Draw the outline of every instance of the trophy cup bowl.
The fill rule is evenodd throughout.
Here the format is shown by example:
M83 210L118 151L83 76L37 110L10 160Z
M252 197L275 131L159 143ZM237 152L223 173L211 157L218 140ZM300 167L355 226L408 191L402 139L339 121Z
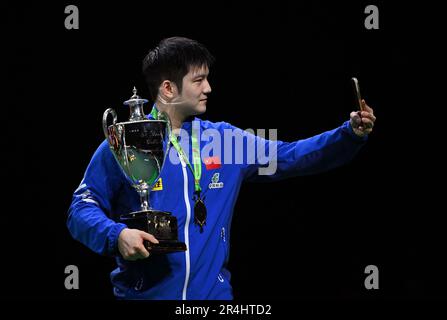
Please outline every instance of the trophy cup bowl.
M170 131L169 120L164 114L160 115L161 120L150 120L145 118L142 105L148 101L138 97L134 88L132 97L123 103L131 108L129 121L117 123L117 114L111 107L103 113L103 129L111 151L127 179L136 190L140 197L141 210L121 215L119 220L126 224L129 228L141 230L153 235L160 243L156 244L145 241L145 246L153 253L168 253L187 250L185 243L178 241L177 219L169 212L152 209L149 205L149 193L158 180L169 148L169 137ZM107 125L107 119L110 113L113 117L112 125Z

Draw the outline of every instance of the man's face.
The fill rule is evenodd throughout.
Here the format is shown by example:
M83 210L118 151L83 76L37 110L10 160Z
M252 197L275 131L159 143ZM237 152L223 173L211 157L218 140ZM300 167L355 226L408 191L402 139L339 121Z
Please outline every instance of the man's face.
M207 95L211 92L211 88L208 79L209 70L207 66L200 67L191 67L188 73L184 76L182 84L182 91L179 98L182 102L180 107L183 109L183 113L188 116L201 114L206 111Z

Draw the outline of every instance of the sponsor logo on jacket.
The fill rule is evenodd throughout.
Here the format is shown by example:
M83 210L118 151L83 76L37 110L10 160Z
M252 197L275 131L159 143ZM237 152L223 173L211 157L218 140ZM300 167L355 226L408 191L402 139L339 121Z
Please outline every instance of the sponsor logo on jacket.
M160 177L154 186L152 190L153 191L159 191L163 190L162 178Z
M214 173L211 180L213 181L209 184L209 189L219 189L224 187L224 183L223 182L219 182L220 174L221 173Z

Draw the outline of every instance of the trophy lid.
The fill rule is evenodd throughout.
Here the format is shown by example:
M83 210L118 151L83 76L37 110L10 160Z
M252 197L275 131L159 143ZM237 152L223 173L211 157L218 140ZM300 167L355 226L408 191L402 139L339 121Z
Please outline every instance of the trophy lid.
M135 86L134 85L133 91L132 89L133 94L130 98L130 99L125 101L124 104L124 105L128 105L130 106L138 104L143 104L149 102L147 101L149 100L140 98L137 94L137 90Z
M148 100L140 98L137 94L137 90L135 86L134 85L133 91L132 89L133 94L130 98L130 99L125 101L123 104L129 106L130 108L130 114L129 121L134 121L145 120L146 118L144 114L143 107L144 103L148 103Z

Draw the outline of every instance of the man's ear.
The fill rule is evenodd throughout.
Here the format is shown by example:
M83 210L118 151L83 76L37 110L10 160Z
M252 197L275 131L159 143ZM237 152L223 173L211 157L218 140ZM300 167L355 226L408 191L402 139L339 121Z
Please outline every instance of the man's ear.
M168 80L164 80L160 86L159 91L163 97L170 99L174 98L175 96L178 92L177 87L174 82Z

